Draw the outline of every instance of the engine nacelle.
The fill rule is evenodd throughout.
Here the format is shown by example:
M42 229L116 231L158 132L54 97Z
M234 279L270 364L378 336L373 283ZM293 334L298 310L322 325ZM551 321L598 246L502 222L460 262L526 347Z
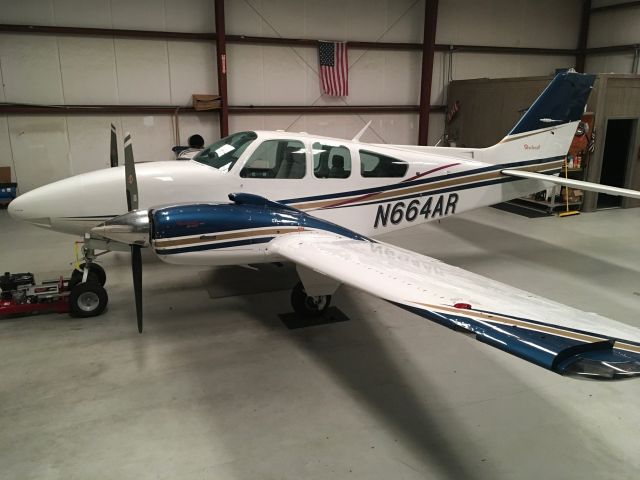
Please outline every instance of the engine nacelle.
M169 263L201 265L230 265L279 261L267 249L268 242L279 235L290 234L312 230L328 231L352 238L364 238L348 230L331 223L307 215L303 212L284 205L269 201L262 197L248 194L235 194L229 196L235 203L207 203L178 205L155 209L149 212L151 239L151 246L162 260Z
M302 215L291 212L279 212L264 208L248 205L226 204L190 204L157 209L150 212L151 224L151 246L162 260L171 263L205 265L225 265L273 261L266 258L265 245L277 235L305 230Z

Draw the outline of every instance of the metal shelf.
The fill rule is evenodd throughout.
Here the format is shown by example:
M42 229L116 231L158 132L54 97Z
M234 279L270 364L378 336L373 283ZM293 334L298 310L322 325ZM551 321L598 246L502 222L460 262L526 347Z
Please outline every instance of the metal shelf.
M521 200L529 202L547 206L551 208L554 208L560 206L565 206L568 204L565 202L559 202L551 201L553 202L532 199L530 198L523 197L518 199ZM580 205L582 204L581 200L580 202L571 202L570 200L569 205Z
M550 202L523 197L516 200L534 204L544 206L546 211L549 213L553 213L556 209L560 208L564 208L568 205L565 201L560 202L552 201ZM571 200L568 204L570 206L578 206L582 205L582 201L575 201L571 202Z

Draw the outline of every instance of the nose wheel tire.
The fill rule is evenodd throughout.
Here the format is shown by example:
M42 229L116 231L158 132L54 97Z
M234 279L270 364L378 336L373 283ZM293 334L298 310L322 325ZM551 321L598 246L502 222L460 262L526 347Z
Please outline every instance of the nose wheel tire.
M303 317L316 317L322 315L330 305L331 299L331 295L313 296L308 296L303 285L300 281L291 292L291 303L293 308L296 313Z
M87 281L92 281L101 285L104 286L106 282L106 273L104 269L98 264L94 263L89 263L89 272ZM74 269L71 275L69 282L69 287L71 288L76 285L82 282L84 268L85 269L87 264L83 263L80 266L80 270Z
M100 315L106 308L108 301L108 296L106 291L103 286L96 282L88 281L89 282L79 283L72 288L69 297L69 306L70 314L75 317L84 318L96 316Z

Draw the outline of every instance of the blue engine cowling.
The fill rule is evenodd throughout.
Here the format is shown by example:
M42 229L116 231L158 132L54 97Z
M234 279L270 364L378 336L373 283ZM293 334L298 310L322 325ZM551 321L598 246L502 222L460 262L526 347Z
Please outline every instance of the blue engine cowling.
M259 196L247 194L234 194L229 196L234 203L207 203L179 205L155 209L149 213L151 224L151 245L161 259L170 263L208 265L219 265L275 261L266 256L266 244L277 236L311 230L321 230L331 232L345 237L366 240L366 238L335 224L310 216L299 210L271 201Z

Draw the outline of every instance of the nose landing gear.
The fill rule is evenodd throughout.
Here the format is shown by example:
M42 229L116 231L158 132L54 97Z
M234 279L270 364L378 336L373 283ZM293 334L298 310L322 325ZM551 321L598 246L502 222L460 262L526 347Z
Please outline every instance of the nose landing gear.
M77 262L68 283L69 292L69 312L71 316L83 318L91 317L100 315L106 308L108 301L108 295L104 287L106 280L106 272L100 265L94 262L96 255L94 249L89 247L85 239L81 254L84 261L81 263Z
M88 269L87 281L92 281L102 286L104 286L106 282L106 272L98 263L84 262L79 265L79 268L74 269L71 275L69 283L70 287L72 287L82 282L85 269Z

